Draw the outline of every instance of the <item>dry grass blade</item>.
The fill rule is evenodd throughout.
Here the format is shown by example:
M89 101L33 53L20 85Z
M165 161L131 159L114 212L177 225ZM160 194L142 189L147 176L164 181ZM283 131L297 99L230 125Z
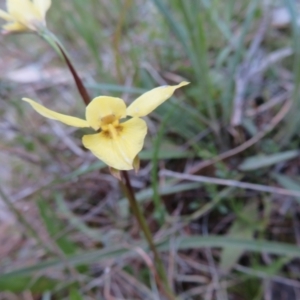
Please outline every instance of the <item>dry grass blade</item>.
M258 270L254 270L240 265L238 265L234 267L234 269L243 273L259 277L272 280L273 281L287 285L300 289L300 282L296 280L285 278L281 276L275 275L270 275L264 272Z
M2 145L0 145L0 151L6 152L10 155L14 155L26 161L31 163L36 164L40 163L40 160L36 155L27 153L24 151L20 149L16 148L9 147Z
M161 170L159 175L174 178L182 180L186 180L211 184L226 186L234 187L243 189L247 189L256 191L269 193L287 196L290 196L298 198L300 197L300 191L296 191L275 187L238 181L234 180L222 179L210 177L194 175L179 173L167 170Z

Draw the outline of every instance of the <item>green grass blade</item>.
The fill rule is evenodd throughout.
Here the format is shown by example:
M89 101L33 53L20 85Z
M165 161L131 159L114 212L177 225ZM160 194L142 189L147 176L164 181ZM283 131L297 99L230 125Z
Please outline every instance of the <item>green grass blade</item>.
M278 163L290 160L295 158L300 155L298 150L292 150L290 151L282 152L270 155L258 155L246 158L239 166L239 170L244 171L248 171L257 170L257 169L269 167Z
M300 247L290 244L276 242L262 241L264 240L257 241L217 236L211 236L205 237L196 235L196 236L173 238L165 240L164 242L158 243L158 249L161 251L168 251L172 244L172 247L176 247L177 250L200 249L207 248L219 248L230 247L241 250L262 253L266 253L290 257L299 258L300 256ZM66 257L68 263L73 266L104 262L110 259L118 259L128 257L136 254L128 248L120 247L108 247L105 249L93 251L81 254L77 254ZM18 276L27 276L32 275L39 271L44 271L53 268L59 269L64 268L60 260L50 260L28 267L0 274L0 280ZM140 247L145 248L145 244L139 244L135 245Z

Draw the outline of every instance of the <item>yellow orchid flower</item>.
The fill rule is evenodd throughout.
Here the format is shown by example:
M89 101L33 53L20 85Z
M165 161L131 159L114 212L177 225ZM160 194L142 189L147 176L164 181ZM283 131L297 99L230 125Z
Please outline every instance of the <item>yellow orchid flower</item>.
M6 0L7 12L0 10L0 17L8 22L8 23L3 26L3 29L8 32L19 32L31 30L36 31L40 28L46 25L45 17L47 11L51 5L51 0Z
M129 170L133 169L133 163L135 158L142 148L147 131L147 126L145 121L139 118L147 115L169 98L171 97L175 90L190 83L188 82L183 82L174 86L163 86L155 88L145 93L138 98L127 108L125 103L122 99L108 96L101 96L94 98L86 108L85 116L86 120L62 114L52 111L30 99L24 98L23 100L27 102L40 114L45 117L56 120L68 125L81 128L90 127L94 129L97 133L89 135L84 135L82 139L83 145L93 153L98 158L103 161L109 166L118 170ZM132 118L122 123L119 121L128 116Z

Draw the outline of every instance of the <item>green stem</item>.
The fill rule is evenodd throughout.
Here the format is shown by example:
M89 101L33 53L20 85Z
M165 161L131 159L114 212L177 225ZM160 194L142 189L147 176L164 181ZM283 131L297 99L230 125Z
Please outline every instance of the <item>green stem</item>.
M164 292L168 298L168 299L172 300L176 299L169 287L167 278L163 263L160 257L152 237L152 235L146 220L136 199L135 194L132 187L128 173L125 171L121 171L123 179L121 182L125 190L126 195L128 199L132 210L144 234L150 248L154 255L155 266L158 274L163 283Z

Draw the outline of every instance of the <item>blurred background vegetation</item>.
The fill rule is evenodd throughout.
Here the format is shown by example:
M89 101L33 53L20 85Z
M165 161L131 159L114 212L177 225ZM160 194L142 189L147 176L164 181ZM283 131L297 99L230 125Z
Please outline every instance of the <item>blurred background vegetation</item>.
M180 299L252 300L257 299L300 299L300 180L299 176L300 48L298 1L252 0L75 0L64 1L54 0L47 18L48 26L63 42L92 96L109 95L122 97L128 104L144 91L156 86L188 80L192 83L159 108L147 120L149 131L141 157L141 171L136 175L132 172L133 184L159 247L171 285ZM105 165L82 147L80 139L82 132L41 117L21 101L22 96L32 98L59 112L83 117L84 107L67 68L43 40L31 33L0 37L1 70L0 93L0 296L0 300L29 299L164 299L156 287L151 268L151 256L116 179L110 175ZM255 184L246 187L243 182Z

